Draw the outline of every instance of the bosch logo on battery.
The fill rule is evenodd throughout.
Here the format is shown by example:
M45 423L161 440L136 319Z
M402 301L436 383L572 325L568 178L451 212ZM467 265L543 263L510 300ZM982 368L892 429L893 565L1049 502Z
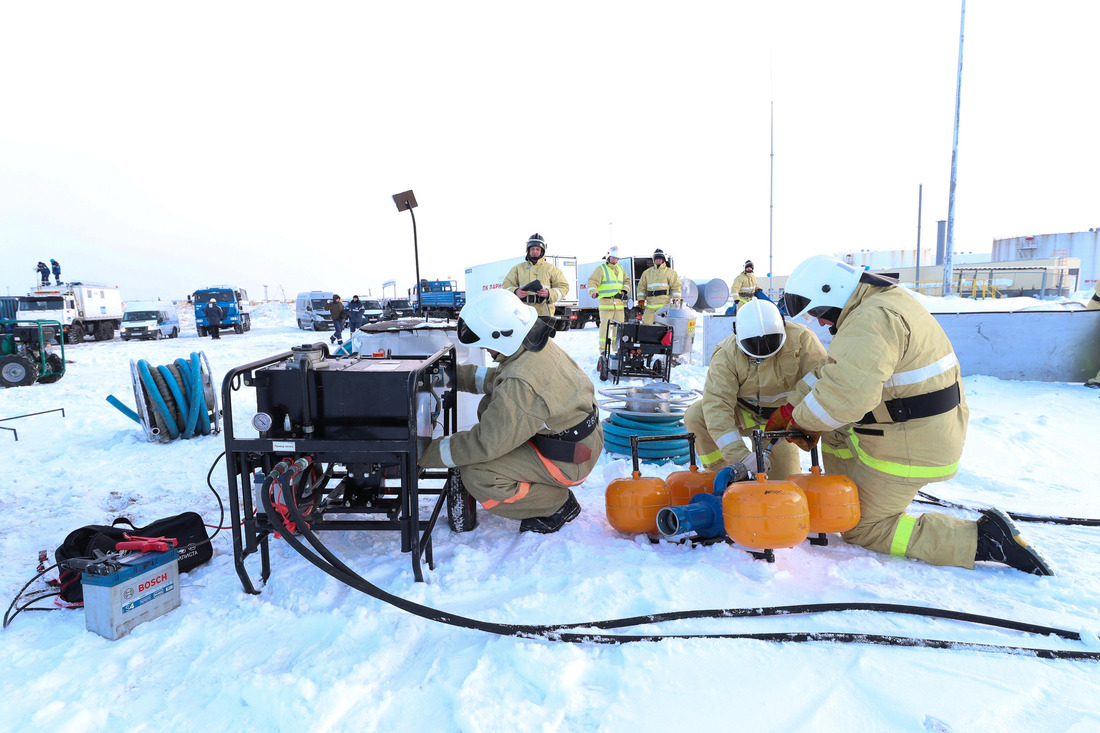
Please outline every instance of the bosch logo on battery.
M163 582L167 581L168 577L166 573L158 576L150 580L140 584L138 588L138 592L144 592Z

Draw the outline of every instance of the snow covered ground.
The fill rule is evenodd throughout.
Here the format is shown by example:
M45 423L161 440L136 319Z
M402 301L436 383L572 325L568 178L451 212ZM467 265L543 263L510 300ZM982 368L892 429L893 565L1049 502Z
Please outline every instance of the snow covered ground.
M672 640L607 647L504 638L432 623L355 592L312 567L283 542L272 542L272 577L260 596L246 595L234 571L229 531L219 533L212 562L182 577L182 606L112 642L87 631L79 609L22 614L1 634L0 731L86 730L649 731L717 726L744 731L1100 731L1100 664L958 650L732 640ZM538 624L599 619L675 610L832 602L872 602L926 605L1081 631L1082 643L916 617L862 612L810 617L681 621L624 632L848 631L1100 652L1100 528L1024 523L1023 534L1056 564L1058 577L1038 578L992 564L969 571L876 554L832 538L829 545L777 550L773 565L726 545L690 548L618 534L604 518L604 489L610 480L629 475L629 461L606 454L577 493L584 512L556 536L519 535L516 523L481 512L477 530L457 536L441 525L434 535L436 568L417 584L393 533L326 535L336 551L372 583L415 602L488 621ZM150 445L139 427L104 400L110 393L132 406L129 360L166 364L200 350L207 354L219 385L225 371L310 340L284 305L262 306L249 333L199 340L186 313L180 340L90 343L68 348L69 372L57 384L0 390L0 418L60 408L66 411L0 423L19 432L0 431L0 511L7 522L0 551L0 588L5 606L35 571L38 550L54 550L71 529L125 515L143 523L193 508L214 525L220 516L205 476L224 448L221 435ZM964 380L972 417L960 471L954 480L928 487L937 496L963 504L1042 514L1100 517L1096 461L1100 400L1079 384L1008 382L980 376ZM557 337L596 383L597 333L591 328ZM675 367L672 379L686 389L704 386L701 333L695 340L695 363ZM225 464L217 463L212 481L225 498ZM251 435L246 414L236 416L236 430ZM646 475L668 475L671 466L647 466Z

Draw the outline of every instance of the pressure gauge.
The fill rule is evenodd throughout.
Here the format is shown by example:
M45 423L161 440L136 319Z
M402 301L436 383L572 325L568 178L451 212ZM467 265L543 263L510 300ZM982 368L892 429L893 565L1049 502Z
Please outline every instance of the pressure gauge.
M259 433L266 433L272 427L273 421L271 416L264 412L258 412L252 419L252 425Z

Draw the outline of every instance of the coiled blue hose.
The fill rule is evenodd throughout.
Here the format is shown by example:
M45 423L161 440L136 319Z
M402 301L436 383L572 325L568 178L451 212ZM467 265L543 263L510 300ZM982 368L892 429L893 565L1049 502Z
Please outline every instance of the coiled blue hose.
M157 418L155 422L167 431L167 440L188 439L196 435L209 435L216 424L216 405L208 404L206 388L213 386L204 384L204 378L209 382L209 374L203 371L201 353L191 353L190 359L176 359L171 366L156 366L155 371L145 359L132 364L135 381L135 396L140 400L144 396L147 405L137 405L142 414L148 414L150 419ZM107 400L125 414L143 425L152 438L152 425L144 425L143 417L129 409L113 396L108 396ZM169 405L170 398L175 409ZM162 383L158 385L157 376Z
M605 450L610 453L629 456L631 452L630 435L686 435L687 432L680 417L638 420L613 412L611 416L603 421ZM689 446L686 438L682 440L658 441L646 442L638 447L639 458L646 462L664 462L671 461L681 466L688 462Z

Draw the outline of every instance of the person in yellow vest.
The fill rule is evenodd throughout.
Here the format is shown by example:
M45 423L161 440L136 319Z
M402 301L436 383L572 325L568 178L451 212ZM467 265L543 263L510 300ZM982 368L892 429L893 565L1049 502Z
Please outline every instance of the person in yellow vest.
M825 472L849 476L858 487L861 519L855 527L842 535L846 541L879 552L922 560L930 564L973 568L976 561L992 561L1037 575L1055 574L1043 556L1023 541L1013 521L1000 509L986 510L976 522L939 513L907 514L906 510L916 493L928 483L948 480L956 474L969 420L959 364L951 343L935 318L893 279L863 271L829 256L814 256L798 265L787 280L784 299L789 318L805 314L834 333L825 362L804 378L768 421L767 428L801 430L806 437L792 440L806 451L821 438Z
M733 293L737 308L753 299L759 287L754 272L754 266L752 260L747 260L744 265L743 272L736 276L730 291Z
M649 268L642 274L637 287L637 299L639 307L644 307L643 320L644 324L652 325L655 320L656 312L662 307L674 301L680 301L682 297L682 290L680 278L676 272L668 266L666 254L658 248L653 254L653 266Z
M538 314L544 316L554 316L555 304L568 293L569 285L563 274L557 266L545 260L546 245L543 237L536 232L527 240L527 254L524 261L514 266L504 278L502 288L513 293L523 301L534 307Z
M607 335L609 322L613 320L620 323L624 322L626 300L628 296L628 286L624 269L619 263L619 251L617 246L612 246L605 256L605 263L596 268L588 280L587 286L589 294L598 301L600 319L599 334L599 347L602 351Z
M701 460L706 470L717 470L740 462L747 472L756 473L755 454L750 452L744 440L754 429L763 428L774 409L786 402L789 393L802 378L826 360L826 352L816 334L806 326L784 319L777 306L769 301L755 299L738 309L735 319L735 332L716 347L711 357L702 397L686 410L684 421L688 431L694 433ZM780 479L800 472L799 451L793 444L783 442L775 445L763 470Z
M1086 305L1086 310L1100 310L1100 281L1098 281L1094 294ZM1100 388L1100 372L1098 372L1096 376L1089 379L1084 383L1086 387L1095 388Z

